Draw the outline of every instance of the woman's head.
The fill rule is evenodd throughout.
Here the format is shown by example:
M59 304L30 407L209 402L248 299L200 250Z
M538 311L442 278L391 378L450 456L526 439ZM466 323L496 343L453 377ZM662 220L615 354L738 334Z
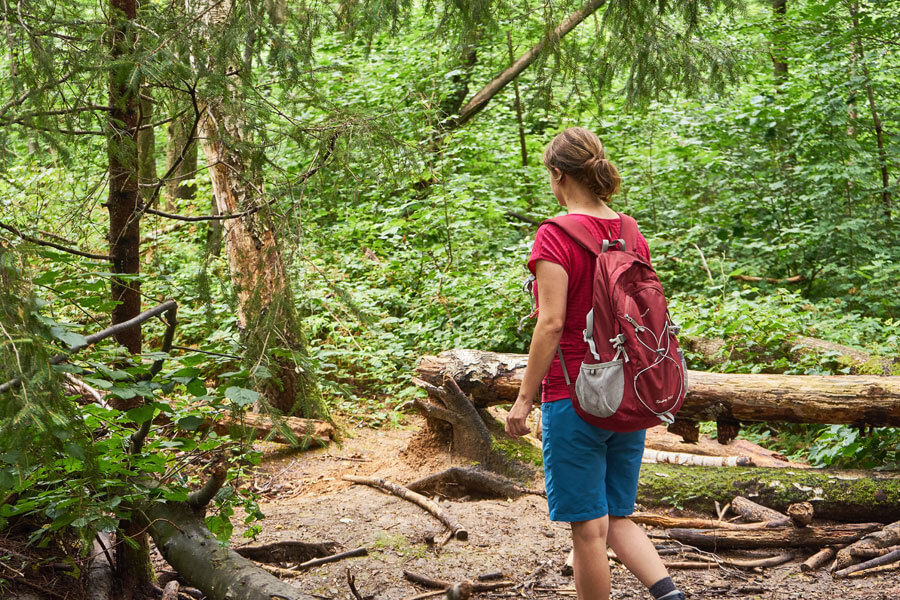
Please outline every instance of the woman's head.
M561 132L551 140L543 155L543 160L555 181L561 175L566 175L576 180L600 200L609 202L611 196L619 191L620 177L615 166L607 160L602 142L593 132L581 127L571 127Z

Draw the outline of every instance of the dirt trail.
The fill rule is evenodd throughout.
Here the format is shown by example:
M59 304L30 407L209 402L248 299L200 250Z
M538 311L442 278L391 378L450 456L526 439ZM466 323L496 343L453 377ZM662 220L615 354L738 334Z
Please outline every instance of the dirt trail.
M256 484L267 489L259 505L267 516L256 544L281 540L336 541L345 550L363 546L369 549L369 557L349 559L305 572L293 581L297 586L324 599L352 599L345 577L348 567L356 577L356 585L363 597L381 600L402 600L421 592L402 577L404 570L450 581L473 579L482 574L501 572L510 579L520 583L543 566L534 588L524 591L524 597L545 598L572 597L573 580L560 572L571 543L567 525L549 521L544 497L527 495L516 500L440 501L470 534L468 542L452 541L434 550L424 543L429 533L442 541L444 530L437 520L413 504L369 487L341 481L342 474L376 475L402 484L456 464L445 449L433 448L413 441L421 422L417 417L408 417L409 424L398 430L355 429L342 445L301 454L268 456ZM810 575L801 573L796 562L759 572L729 570L673 571L674 580L694 599L719 598L831 600L885 600L900 595L900 571L856 580L835 581L823 571ZM612 598L651 598L644 587L618 563L612 563ZM481 596L512 597L523 590L507 590ZM238 531L232 539L236 545L241 539ZM544 485L540 476L534 486Z

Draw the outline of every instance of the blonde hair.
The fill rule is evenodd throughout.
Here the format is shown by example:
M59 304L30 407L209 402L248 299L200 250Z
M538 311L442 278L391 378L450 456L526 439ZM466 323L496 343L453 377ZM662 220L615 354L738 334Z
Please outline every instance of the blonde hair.
M601 200L608 203L612 195L619 191L621 178L615 166L606 158L604 146L601 141L593 132L581 127L571 127L556 135L548 145L543 155L543 163L549 170L557 169L582 183Z

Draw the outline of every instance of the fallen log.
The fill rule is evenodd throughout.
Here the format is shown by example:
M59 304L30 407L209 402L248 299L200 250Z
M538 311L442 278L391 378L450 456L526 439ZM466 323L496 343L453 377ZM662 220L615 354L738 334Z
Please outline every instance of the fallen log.
M238 417L226 416L221 417L214 422L205 424L206 428L212 427L214 431L220 435L228 434L239 437L248 432L252 432L255 438L264 440L303 446L327 446L335 435L335 429L333 425L325 421L285 416L279 416L274 419L258 413L247 412Z
M866 571L875 567L891 564L900 560L900 548L881 556L862 562L837 571L832 575L837 579L844 578L855 572Z
M857 376L805 376L750 374L732 374L689 371L690 389L679 415L681 419L754 422L780 421L787 422L884 426L900 426L900 377ZM416 368L419 378L434 385L440 385L445 375L452 377L464 392L471 395L475 406L481 408L494 404L512 403L516 399L527 360L527 355L493 353L473 350L450 350L435 356L423 356Z
M731 505L732 511L749 521L754 522L766 522L768 526L785 526L790 524L790 519L785 515L779 512L754 502L742 496L737 496L732 500Z
M527 494L546 495L543 490L530 489L519 484L507 477L475 467L452 467L444 471L421 478L407 485L408 489L414 492L432 495L436 493L455 498L467 496L479 499L484 498L510 498L514 499Z
M811 526L803 528L792 528L786 527L746 530L671 529L666 532L666 537L695 547L713 550L758 548L816 547L838 544L850 543L881 527L880 523L848 523L828 526Z
M896 545L900 545L900 520L886 526L879 531L869 534L859 541L844 548L837 553L835 566L837 570L845 569L853 563L858 558L860 553L888 547Z
M638 524L665 529L676 528L715 529L752 530L767 528L769 523L762 522L758 523L735 523L711 519L676 517L647 512L639 511L628 516L629 519Z
M671 452L679 452L710 456L744 456L749 458L756 467L777 467L810 468L806 465L790 461L785 457L772 450L768 450L748 440L736 439L724 444L719 440L712 439L707 436L698 434L697 442L691 443L683 441L682 436L672 431L672 425L668 429L661 425L647 430L645 446L649 449Z
M270 600L275 597L284 600L316 600L311 596L278 579L230 548L222 545L206 527L203 518L185 503L173 502L147 504L148 530L160 552L169 564L192 586L200 590L210 600Z
M427 511L440 520L451 532L457 540L464 541L468 538L468 532L453 519L445 510L429 499L404 487L380 478L349 475L343 475L343 480L378 488L414 503Z
M732 501L736 494L747 497L775 510L783 510L795 502L808 501L812 503L819 518L840 521L878 521L889 523L900 519L900 477L868 471L834 471L814 469L778 469L727 467L713 469L675 465L660 464L656 465L643 465L640 475L637 502L646 507L670 507L675 504L682 508L713 514L715 502L726 503Z

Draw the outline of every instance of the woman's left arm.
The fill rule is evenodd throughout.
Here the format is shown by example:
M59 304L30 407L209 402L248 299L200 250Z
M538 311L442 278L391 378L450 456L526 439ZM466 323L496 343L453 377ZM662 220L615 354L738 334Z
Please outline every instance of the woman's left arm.
M539 304L540 308L530 347L528 361L517 399L506 419L506 432L514 437L530 433L525 421L531 410L541 382L548 370L557 351L562 334L566 315L568 276L564 268L559 264L545 260L538 260L535 265Z

